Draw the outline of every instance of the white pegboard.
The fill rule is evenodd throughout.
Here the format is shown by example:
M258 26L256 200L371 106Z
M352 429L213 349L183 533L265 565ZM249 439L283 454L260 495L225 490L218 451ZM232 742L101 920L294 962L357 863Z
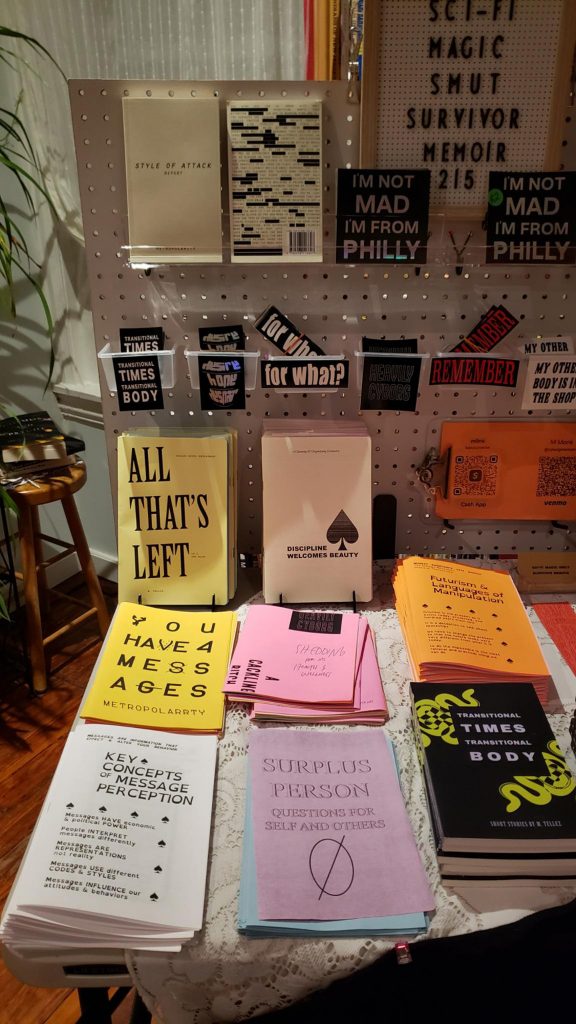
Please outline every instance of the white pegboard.
M419 268L400 265L345 266L334 263L336 167L357 164L360 107L348 102L346 83L297 82L265 83L152 82L72 80L70 89L97 352L109 342L116 347L119 327L164 326L167 348L175 347L175 386L164 394L165 409L157 412L120 412L102 377L102 396L114 505L116 501L116 438L119 433L139 427L193 429L211 424L235 427L239 435L239 551L258 554L261 544L261 491L260 434L265 418L287 416L322 418L363 416L373 437L373 493L394 495L397 501L396 551L481 555L563 548L570 544L570 532L545 523L456 523L452 529L434 515L434 503L418 481L415 470L430 447L439 444L441 421L455 418L547 418L550 411L520 412L525 366L521 368L518 390L428 387L428 365L424 359L417 412L360 412L354 361L362 335L387 338L416 337L422 354L451 349L491 305L502 303L521 321L497 353L517 355L521 340L572 334L576 325L575 269L567 266L485 267L482 232L478 222L452 224L441 218L432 221L428 264ZM129 266L122 122L122 96L219 96L221 100L222 148L225 155L225 100L239 98L315 98L323 102L324 226L324 260L322 264L231 265L229 259L227 212L224 201L224 263L220 265L166 266L146 271ZM351 359L350 389L322 395L268 392L260 388L247 392L246 411L201 412L198 393L191 388L184 349L198 347L197 327L244 323L249 351L278 354L253 328L254 321L270 303L278 307L329 354L346 353ZM473 233L457 274L448 234L452 227L457 238ZM567 115L567 154L573 148L571 118ZM224 159L222 196L226 196L226 163Z

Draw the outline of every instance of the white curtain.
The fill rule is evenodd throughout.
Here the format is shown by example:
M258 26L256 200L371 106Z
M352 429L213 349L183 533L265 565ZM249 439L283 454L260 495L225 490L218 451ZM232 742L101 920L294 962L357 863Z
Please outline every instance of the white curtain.
M128 78L233 80L242 79L293 80L305 77L305 56L302 0L16 0L0 0L0 24L35 37L53 55L67 78L123 79ZM12 93L12 100L22 90L21 110L39 156L61 222L55 224L46 207L42 210L37 223L45 256L46 289L56 316L59 378L72 389L97 391L97 375L94 356L73 140L66 83L47 59L31 59L28 48L21 49L35 70L15 73L3 66L0 83L3 94Z
M69 78L241 79L300 79L304 76L303 0L16 0L2 0L0 7L1 23L33 35L55 56Z

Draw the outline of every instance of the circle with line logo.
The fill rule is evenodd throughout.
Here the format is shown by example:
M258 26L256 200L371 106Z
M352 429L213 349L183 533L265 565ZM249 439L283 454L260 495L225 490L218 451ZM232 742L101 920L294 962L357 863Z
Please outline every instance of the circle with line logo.
M319 891L318 899L325 895L335 897L343 896L350 888L354 879L354 864L350 853L344 846L344 837L339 841L328 838L320 840L312 847L309 857L309 868L311 876Z

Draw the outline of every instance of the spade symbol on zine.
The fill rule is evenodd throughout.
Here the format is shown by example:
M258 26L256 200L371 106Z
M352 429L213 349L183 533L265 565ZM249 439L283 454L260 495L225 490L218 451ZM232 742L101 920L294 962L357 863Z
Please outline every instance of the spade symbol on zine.
M340 511L327 530L326 537L330 544L336 544L340 541L338 550L345 551L346 549L345 541L349 544L353 544L357 542L359 534L355 526L343 510Z

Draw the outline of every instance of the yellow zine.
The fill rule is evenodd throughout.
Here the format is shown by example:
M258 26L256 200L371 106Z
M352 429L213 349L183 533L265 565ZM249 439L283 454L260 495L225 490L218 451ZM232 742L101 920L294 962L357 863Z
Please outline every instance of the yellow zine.
M150 436L123 434L118 441L118 518L119 600L158 605L226 605L229 599L228 486L229 443L226 436Z
M224 695L222 691L236 629L236 615L232 612L207 613L151 608L124 601L118 606L90 680L86 698L80 712L81 718L159 729L213 733L222 731L224 716Z
M542 593L546 592L557 593L572 593L576 591L576 552L572 551L554 552L519 552L517 561L518 589L523 592Z

